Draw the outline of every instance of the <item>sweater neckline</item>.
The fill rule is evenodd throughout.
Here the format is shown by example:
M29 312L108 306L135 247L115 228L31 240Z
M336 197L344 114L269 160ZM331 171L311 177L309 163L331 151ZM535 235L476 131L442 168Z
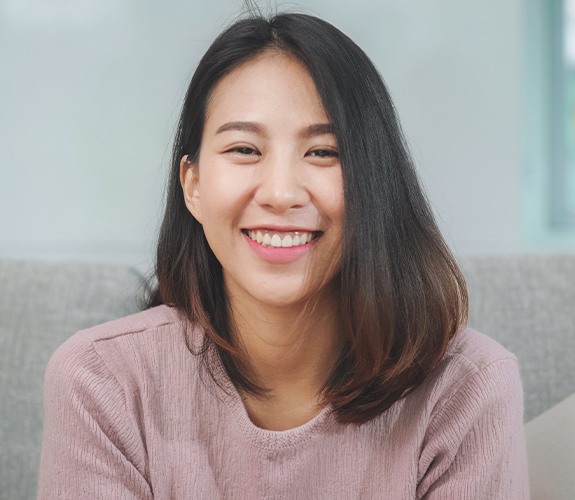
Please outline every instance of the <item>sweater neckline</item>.
M226 371L216 349L212 346L210 359L213 360L212 369L218 381L218 390L226 407L230 413L230 417L236 422L240 430L252 445L263 450L272 451L278 451L293 447L300 446L326 431L337 422L331 405L327 404L319 413L307 422L299 426L290 429L278 431L261 428L252 422L241 396Z

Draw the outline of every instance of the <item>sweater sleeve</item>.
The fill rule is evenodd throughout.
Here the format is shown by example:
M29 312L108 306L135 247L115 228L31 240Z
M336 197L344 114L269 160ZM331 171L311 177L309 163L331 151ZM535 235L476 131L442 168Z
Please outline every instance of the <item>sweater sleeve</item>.
M434 500L452 499L465 500L522 500L529 499L526 451L523 430L523 393L516 360L512 358L504 358L493 362L469 377L457 392L445 402L432 418L420 458L420 479L417 490L417 499Z
M51 358L46 371L44 386L44 428L38 491L38 499L94 499L99 498L136 499L140 500L153 498L150 486L145 477L147 464L144 444L139 431L136 417L128 412L125 393L121 385L94 349L93 343L76 334L60 347Z

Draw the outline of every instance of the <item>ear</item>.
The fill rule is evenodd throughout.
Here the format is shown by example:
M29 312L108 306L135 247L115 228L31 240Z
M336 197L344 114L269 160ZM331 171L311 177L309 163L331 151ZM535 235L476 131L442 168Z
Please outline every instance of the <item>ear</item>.
M189 211L201 225L201 207L199 189L199 173L198 166L190 161L188 155L182 157L180 164L180 181L183 192L185 204Z

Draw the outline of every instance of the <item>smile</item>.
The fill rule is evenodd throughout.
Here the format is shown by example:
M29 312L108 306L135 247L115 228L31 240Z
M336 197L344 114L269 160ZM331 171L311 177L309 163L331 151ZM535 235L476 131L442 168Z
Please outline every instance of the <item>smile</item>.
M282 248L287 248L303 246L309 243L313 240L319 237L322 233L318 231L317 232L297 231L284 232L278 231L270 231L263 229L256 230L242 230L250 239L265 247Z

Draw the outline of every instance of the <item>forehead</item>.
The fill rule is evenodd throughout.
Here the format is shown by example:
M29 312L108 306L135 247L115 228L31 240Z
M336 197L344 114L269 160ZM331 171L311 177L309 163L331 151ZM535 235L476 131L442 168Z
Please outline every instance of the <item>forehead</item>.
M268 50L240 64L224 76L215 86L208 101L206 112L206 123L211 119L252 119L251 115L274 117L274 113L292 114L286 108L290 106L293 111L297 111L302 119L301 114L308 115L308 120L329 122L312 78L304 64L291 54L274 50Z

